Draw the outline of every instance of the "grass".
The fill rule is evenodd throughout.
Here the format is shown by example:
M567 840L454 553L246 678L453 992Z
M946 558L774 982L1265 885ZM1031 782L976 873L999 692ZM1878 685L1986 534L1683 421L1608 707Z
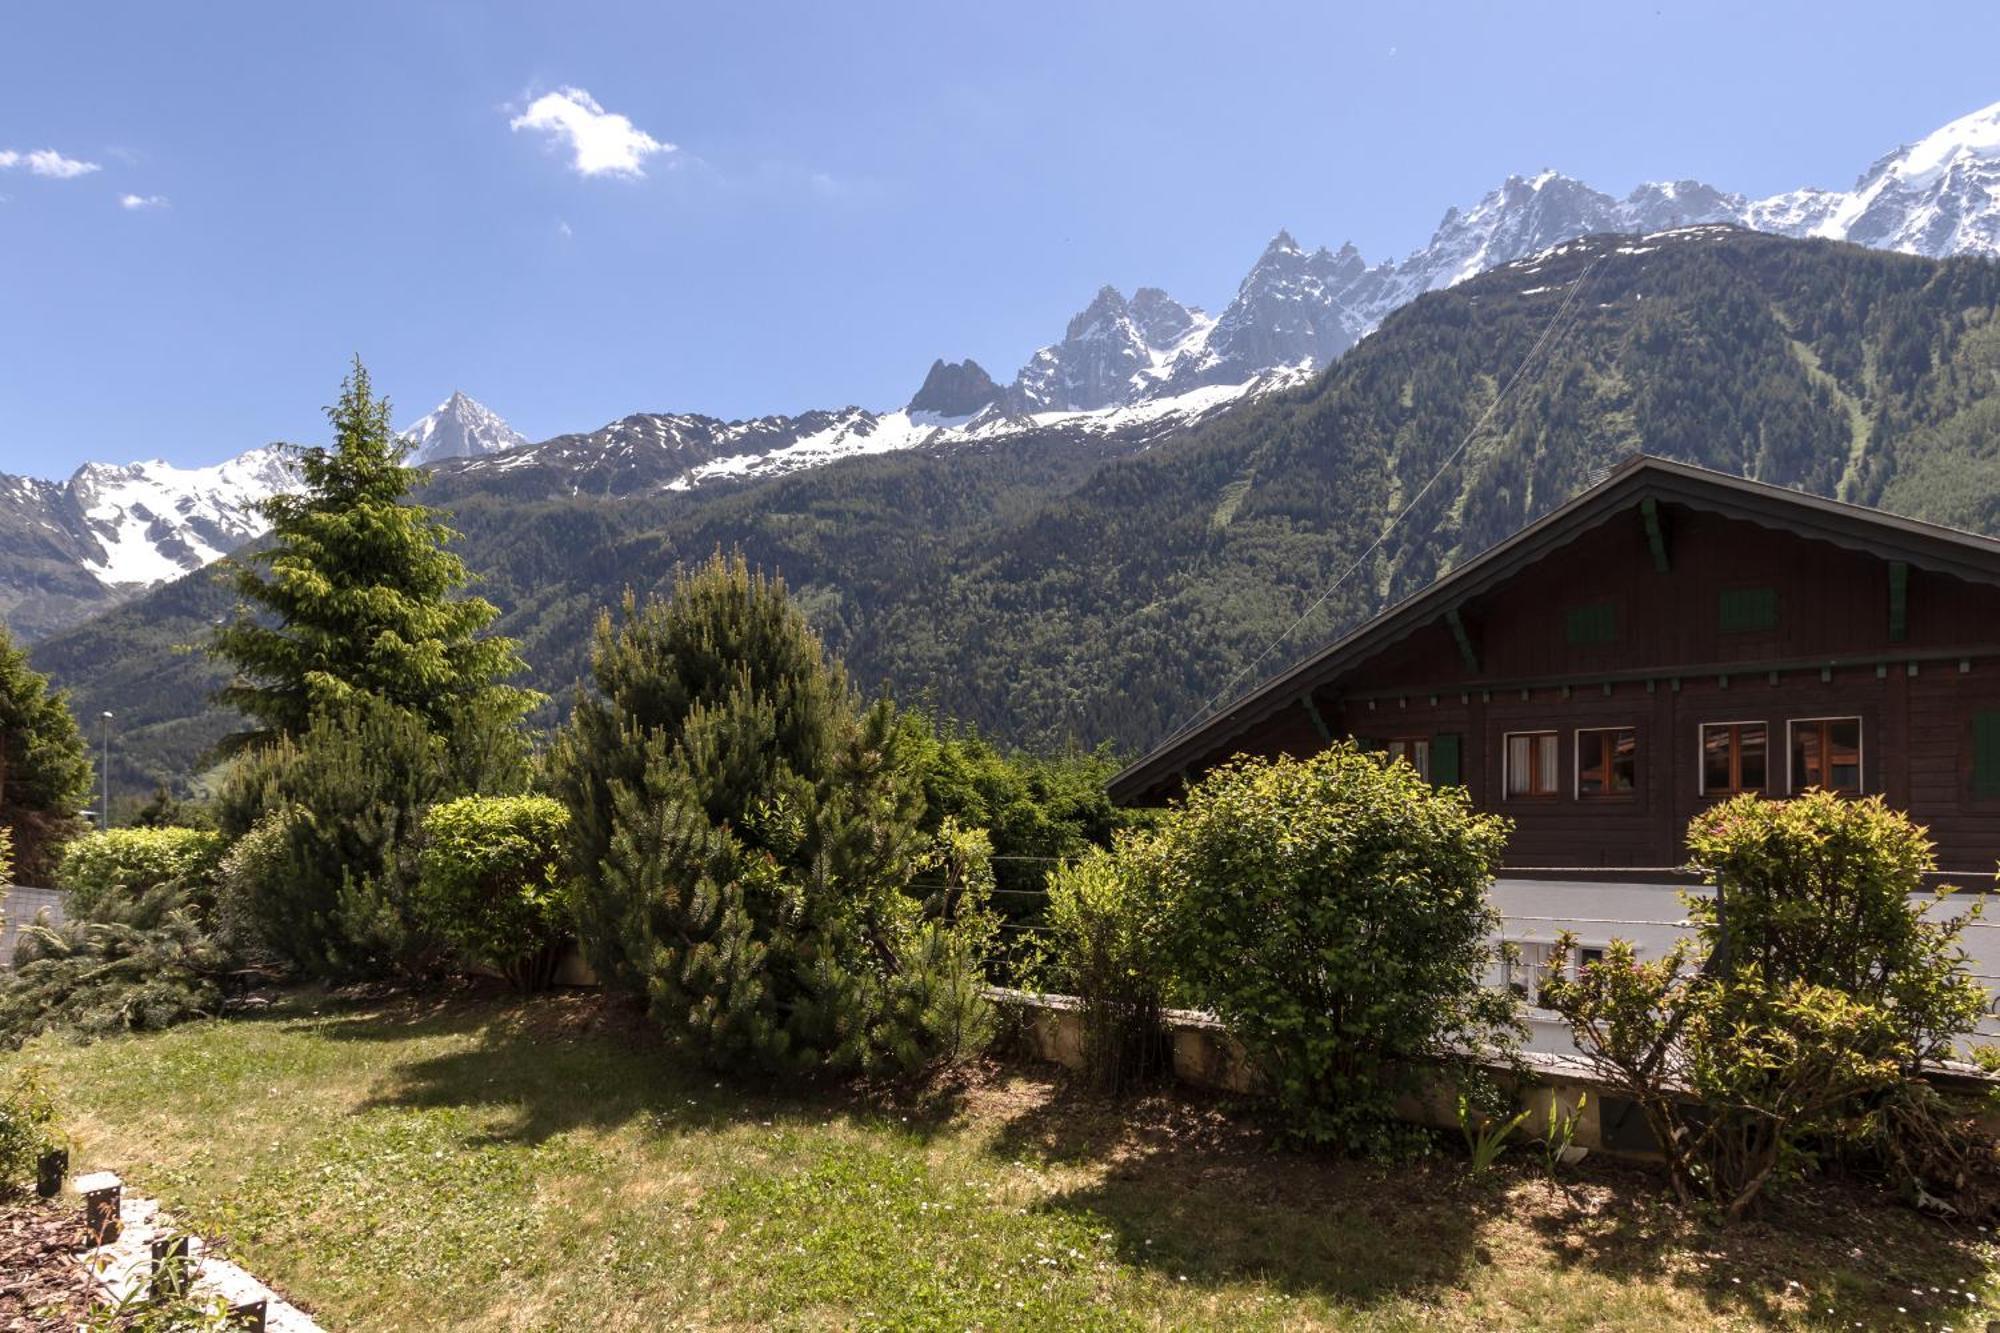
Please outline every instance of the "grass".
M717 1079L676 1062L644 1030L589 996L517 1002L490 996L348 1005L300 994L265 1015L80 1047L41 1044L16 1057L44 1064L80 1139L81 1166L117 1168L337 1329L951 1328L1557 1329L1981 1327L2000 1312L1987 1236L1926 1221L1849 1186L1796 1192L1767 1218L1724 1230L1666 1205L1650 1171L1587 1163L1566 1197L1514 1153L1479 1182L1452 1156L1398 1170L1272 1150L1251 1109L1175 1094L1107 1104L1040 1070L996 1070L918 1106L851 1090L790 1094Z

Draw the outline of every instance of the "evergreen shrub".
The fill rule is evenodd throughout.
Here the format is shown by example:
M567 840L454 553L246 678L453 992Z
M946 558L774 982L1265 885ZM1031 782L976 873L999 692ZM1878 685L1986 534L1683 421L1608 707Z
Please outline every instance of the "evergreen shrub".
M919 736L885 699L864 708L776 579L719 553L699 569L678 573L669 599L625 599L619 620L601 616L592 653L594 691L582 692L551 760L555 789L569 809L580 940L604 983L646 998L663 1030L714 1063L776 1071L911 1070L966 1054L946 1038L965 1027L941 1014L913 1016L962 999L982 976L988 926L983 903L952 919L927 908L916 876L940 856L938 837L925 833Z

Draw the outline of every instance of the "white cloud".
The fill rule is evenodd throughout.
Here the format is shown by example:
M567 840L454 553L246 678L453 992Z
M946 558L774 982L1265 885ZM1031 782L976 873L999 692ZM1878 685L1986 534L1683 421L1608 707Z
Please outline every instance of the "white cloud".
M165 208L171 205L167 197L160 195L140 195L128 193L121 196L119 200L120 207L128 211L136 211Z
M556 229L559 235L565 240L573 238L574 233L572 228L566 220L558 220Z
M648 156L677 152L675 145L653 138L622 114L608 112L581 88L565 87L538 97L523 113L510 119L510 129L540 131L570 148L573 168L580 175L644 176L643 163Z
M97 163L68 158L51 148L24 152L0 149L0 169L10 169L23 164L31 174L56 179L71 179L101 170Z

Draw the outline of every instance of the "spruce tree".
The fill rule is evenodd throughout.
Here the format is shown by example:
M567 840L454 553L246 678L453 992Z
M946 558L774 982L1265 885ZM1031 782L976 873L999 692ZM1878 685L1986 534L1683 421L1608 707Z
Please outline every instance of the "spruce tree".
M407 447L391 430L389 401L373 397L367 372L357 357L336 404L328 409L334 443L298 451L299 492L274 496L261 506L271 528L271 543L239 562L235 585L242 600L236 620L215 633L211 650L234 666L236 677L221 695L257 725L231 740L232 747L304 732L316 712L366 696L409 710L440 734L460 731L471 718L511 725L533 705L536 695L499 682L525 668L511 639L482 634L498 613L487 600L462 594L469 573L447 546L457 536L431 509L411 502L408 495L424 474L404 463Z
M91 793L93 770L83 737L69 707L67 692L51 691L47 677L30 669L24 652L15 647L4 628L0 628L0 827L12 828L16 872L24 883L47 883L64 842L83 829L80 813Z

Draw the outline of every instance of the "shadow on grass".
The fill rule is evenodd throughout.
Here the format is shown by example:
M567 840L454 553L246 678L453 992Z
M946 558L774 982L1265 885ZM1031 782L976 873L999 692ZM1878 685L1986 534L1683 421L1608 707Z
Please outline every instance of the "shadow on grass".
M1284 1149L1255 1104L1164 1091L1126 1100L1109 1099L1064 1080L1047 1099L1006 1121L993 1146L1002 1157L1102 1167L1096 1183L1047 1198L1040 1210L1078 1214L1112 1232L1121 1260L1207 1286L1257 1281L1291 1294L1315 1293L1360 1308L1464 1286L1475 1268L1492 1261L1479 1242L1483 1226L1504 1200L1493 1190L1467 1187L1459 1164L1446 1160L1389 1166Z
M1945 1324L1977 1312L1976 1328L1995 1313L1965 1299L1989 1280L1988 1243L1975 1229L1926 1218L1865 1183L1829 1178L1794 1183L1768 1199L1762 1213L1728 1224L1706 1208L1679 1207L1661 1170L1639 1164L1606 1162L1589 1170L1573 1191L1573 1202L1532 1213L1532 1228L1556 1264L1623 1281L1659 1281L1699 1294L1713 1312L1774 1323L1784 1319L1788 1299L1841 1326L1890 1327L1910 1320Z
M482 1140L534 1145L576 1130L605 1131L636 1124L655 1134L713 1132L737 1125L813 1127L842 1119L925 1140L945 1129L957 1113L962 1089L948 1086L922 1089L841 1081L786 1085L709 1071L671 1048L641 1013L598 993L560 992L529 998L489 992L398 999L291 1018L326 1040L393 1043L437 1037L462 1039L443 1053L401 1061L389 1070L386 1086L356 1107L357 1114L382 1109L470 1109L491 1112L495 1123Z
M1915 1310L1939 1327L1977 1311L1979 1328L1994 1312L1966 1300L1988 1280L1990 1246L1973 1228L1942 1225L1851 1181L1795 1185L1762 1216L1727 1226L1673 1202L1665 1175L1649 1165L1595 1158L1552 1185L1525 1146L1482 1182L1469 1178L1464 1158L1447 1141L1438 1157L1392 1167L1287 1148L1258 1104L1172 1091L1112 1100L1060 1079L1050 1094L1007 1117L991 1146L1000 1158L1100 1168L1091 1184L1044 1199L1037 1208L1081 1216L1113 1234L1122 1260L1209 1286L1257 1280L1290 1293L1317 1293L1363 1309L1399 1299L1430 1300L1470 1286L1481 1268L1494 1263L1585 1272L1622 1286L1659 1283L1698 1297L1717 1318L1783 1324L1807 1309L1819 1321L1833 1308L1837 1326L1897 1327Z

